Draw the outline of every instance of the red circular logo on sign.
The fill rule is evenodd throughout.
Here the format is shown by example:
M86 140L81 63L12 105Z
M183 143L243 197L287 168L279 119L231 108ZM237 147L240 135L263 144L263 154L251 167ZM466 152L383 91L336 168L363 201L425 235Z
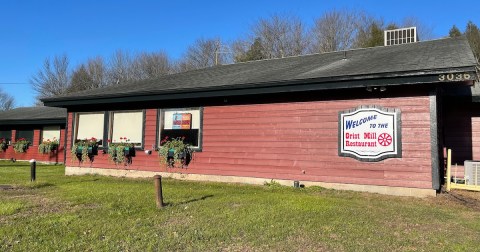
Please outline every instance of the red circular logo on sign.
M379 144L383 146L389 146L392 142L392 138L390 134L386 133L383 133L379 135L378 140Z

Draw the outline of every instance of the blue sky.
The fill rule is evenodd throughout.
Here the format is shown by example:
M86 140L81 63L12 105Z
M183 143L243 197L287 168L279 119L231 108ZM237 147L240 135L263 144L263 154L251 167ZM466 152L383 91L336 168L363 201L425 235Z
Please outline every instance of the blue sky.
M454 2L442 1L379 1L339 0L309 1L305 0L291 1L284 0L200 1L171 0L167 1L82 1L0 1L0 88L15 97L18 106L33 106L36 95L30 86L29 80L40 68L45 58L63 54L68 54L72 67L83 62L88 58L99 55L107 58L118 49L126 50L132 52L165 50L172 58L179 58L188 46L198 38L220 37L228 41L246 34L253 23L261 17L267 17L276 13L284 13L297 15L309 25L324 12L334 9L360 9L389 21L399 21L408 16L414 16L433 28L434 37L444 37L453 24L463 30L469 19L480 26L480 0L458 0Z

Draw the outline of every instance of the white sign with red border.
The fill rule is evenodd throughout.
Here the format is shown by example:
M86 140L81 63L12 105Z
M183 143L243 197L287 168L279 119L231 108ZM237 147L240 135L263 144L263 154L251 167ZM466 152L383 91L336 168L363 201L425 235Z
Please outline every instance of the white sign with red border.
M388 109L377 106L362 106L362 107L346 111L339 112L339 155L342 156L352 157L361 161L368 161L373 162L382 160L388 158L401 157L401 114L399 109Z

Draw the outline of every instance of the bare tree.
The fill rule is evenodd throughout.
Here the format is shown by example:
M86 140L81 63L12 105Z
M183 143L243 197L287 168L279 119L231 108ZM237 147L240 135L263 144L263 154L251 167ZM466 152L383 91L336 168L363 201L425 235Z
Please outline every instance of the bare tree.
M423 41L428 40L434 39L433 26L429 25L426 23L421 21L421 20L414 16L410 16L405 18L404 18L401 24L402 29L403 28L408 27L416 27L417 29L417 35L419 39Z
M186 71L214 66L229 63L232 61L231 56L229 52L230 50L220 38L206 39L202 38L196 40L193 45L189 46L185 54L182 59L178 62L176 67L178 72Z
M172 73L173 65L172 61L165 52L156 52L148 53L144 52L136 55L132 63L134 78L138 80L143 79L157 78L168 74Z
M48 57L44 62L43 67L38 71L36 75L33 75L30 81L34 90L37 92L40 97L49 97L57 95L64 94L67 90L69 86L70 77L68 69L69 65L69 58L65 55L60 56L55 56L53 59L53 63Z
M320 18L316 19L312 32L314 39L312 50L312 52L319 52L319 53L343 50L351 48L354 44L356 35L359 28L359 17L358 12L343 10L336 10L324 13Z
M173 72L173 65L172 61L165 52L155 52L149 53L145 52L133 55L124 51L118 50L110 59L108 68L107 69L107 85L114 85L134 81L152 78L156 78Z
M108 84L107 81L107 67L103 58L99 56L96 57L88 60L86 64L86 68L89 75L92 80L92 83L91 88L106 86Z
M98 57L88 60L86 64L82 64L76 68L73 72L71 76L71 83L67 90L68 93L91 89L101 87L106 85L106 68L104 64L103 58Z
M15 105L15 102L13 97L5 92L1 89L0 90L0 111L3 111L13 109Z
M250 34L246 40L239 40L234 43L235 58L239 59L244 57L250 48L254 44L256 40L261 42L262 53L264 58L269 59L300 55L305 54L309 45L310 41L307 35L305 26L301 20L296 16L275 14L266 19L259 19L252 27Z
M132 58L128 52L120 50L117 50L111 57L109 61L107 76L107 82L111 85L115 85L124 83L129 82L135 79L133 74L132 67L133 62Z

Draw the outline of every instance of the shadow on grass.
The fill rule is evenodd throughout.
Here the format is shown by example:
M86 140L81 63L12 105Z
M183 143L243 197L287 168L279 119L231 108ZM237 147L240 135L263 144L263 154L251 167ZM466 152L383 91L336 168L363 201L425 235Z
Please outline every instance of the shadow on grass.
M14 189L14 187L10 185L0 185L0 190L10 190Z
M42 188L55 186L55 184L45 182L39 183L35 183L35 182L33 183L25 184L21 186L22 188L27 189L38 189Z
M207 196L203 196L199 198L189 200L177 203L170 203L166 202L165 201L164 206L177 206L186 204L199 201L201 200L205 200L205 199L213 197L215 195L205 195Z
M94 178L92 179L87 179L71 180L67 181L62 184L65 184L77 183L90 182L94 182L100 180L100 178Z
M1 167L24 167L28 168L26 167L30 168L30 165L25 163L21 164L22 163L18 164L20 163L2 163L0 166Z

